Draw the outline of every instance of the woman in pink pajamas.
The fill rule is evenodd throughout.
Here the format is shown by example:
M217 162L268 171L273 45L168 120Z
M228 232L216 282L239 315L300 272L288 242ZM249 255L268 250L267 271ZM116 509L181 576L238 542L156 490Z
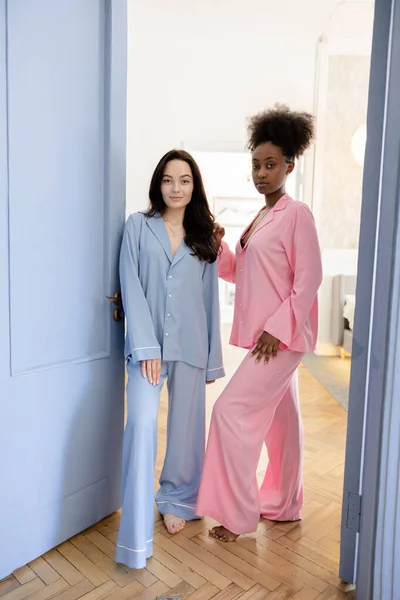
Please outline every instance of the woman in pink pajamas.
M302 455L303 434L297 380L297 369L305 353L314 350L317 338L318 316L317 293L322 280L321 255L313 216L306 204L294 200L285 193L285 181L295 167L295 160L307 149L314 137L314 119L310 114L291 111L287 106L277 105L274 109L258 114L249 121L249 148L252 153L252 173L255 186L265 198L265 205L253 221L244 231L234 254L222 239L225 230L217 225L216 235L222 247L219 258L219 277L236 284L235 308L231 344L248 349L248 353L214 406L196 513L217 520L221 525L212 529L210 535L222 541L234 541L239 535L256 531L260 516L273 521L299 521L303 500ZM263 443L267 446L269 463L262 487L258 488L256 472Z

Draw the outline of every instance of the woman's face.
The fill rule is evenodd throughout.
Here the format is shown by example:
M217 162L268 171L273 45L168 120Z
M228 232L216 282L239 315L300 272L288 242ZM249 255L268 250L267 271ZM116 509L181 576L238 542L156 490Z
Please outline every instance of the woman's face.
M184 208L190 203L194 187L193 176L191 169L188 163L179 159L175 159L166 164L161 184L161 191L164 203L168 208L175 209L180 209Z
M253 181L259 193L268 196L284 188L285 182L288 174L292 173L294 166L294 162L288 163L280 147L276 146L270 142L266 142L256 147L252 154L252 173Z

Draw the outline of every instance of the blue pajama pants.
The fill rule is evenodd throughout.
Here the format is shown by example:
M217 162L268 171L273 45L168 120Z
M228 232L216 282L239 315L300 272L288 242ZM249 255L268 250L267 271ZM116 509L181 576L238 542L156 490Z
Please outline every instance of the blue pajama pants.
M152 543L154 524L154 473L157 450L157 422L160 393L167 377L169 401L166 456L160 479L160 486L156 494L156 503L161 514L172 513L186 520L198 519L195 510L205 451L205 401L206 371L181 362L162 362L160 384L154 387L141 374L140 363L132 363L129 359L127 365L128 379L127 392L128 414L123 443L123 505L115 561L137 569L145 567L147 558L152 557Z

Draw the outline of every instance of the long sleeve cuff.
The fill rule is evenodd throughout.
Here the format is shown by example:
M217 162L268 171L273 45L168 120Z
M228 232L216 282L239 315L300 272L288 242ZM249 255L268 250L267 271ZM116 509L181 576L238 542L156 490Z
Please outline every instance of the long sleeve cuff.
M209 369L206 370L206 380L207 382L212 381L225 377L225 370L223 366L215 368Z
M161 359L161 350L160 346L151 346L149 347L142 347L136 348L131 350L130 355L132 362L140 362L144 360Z

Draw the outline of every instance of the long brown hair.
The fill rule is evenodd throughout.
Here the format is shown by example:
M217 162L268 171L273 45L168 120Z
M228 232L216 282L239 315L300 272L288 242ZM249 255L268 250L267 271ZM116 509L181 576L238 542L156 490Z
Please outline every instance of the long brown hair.
M167 208L164 202L161 191L161 185L167 163L173 160L181 160L189 165L192 172L194 185L191 200L187 206L185 212L183 224L185 231L185 243L200 260L212 263L216 261L218 253L214 232L214 218L209 207L199 167L193 157L184 150L171 150L162 157L156 167L151 180L149 192L150 206L146 214L147 217L153 217L158 214L163 215Z

